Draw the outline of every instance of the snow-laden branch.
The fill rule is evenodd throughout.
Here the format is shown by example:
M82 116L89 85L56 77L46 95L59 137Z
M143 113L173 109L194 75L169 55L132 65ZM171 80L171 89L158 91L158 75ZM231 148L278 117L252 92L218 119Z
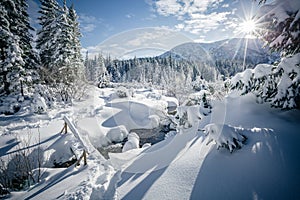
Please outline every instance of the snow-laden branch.
M211 123L213 124L209 124L204 127L203 131L208 138L207 146L210 142L214 141L217 145L217 148L224 147L228 149L232 154L232 150L241 148L243 144L246 140L247 138L239 132L239 128L233 127L229 125L223 124L217 124Z

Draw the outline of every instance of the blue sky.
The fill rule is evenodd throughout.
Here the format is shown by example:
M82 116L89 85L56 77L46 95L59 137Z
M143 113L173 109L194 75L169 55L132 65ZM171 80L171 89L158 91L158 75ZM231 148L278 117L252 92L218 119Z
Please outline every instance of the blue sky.
M235 37L243 37L238 30L242 20L250 16L258 7L257 3L250 0L104 0L67 0L68 6L73 3L77 12L81 26L81 31L83 35L81 39L82 47L90 52L108 51L114 47L118 47L119 52L127 53L134 52L138 49L156 49L159 51L167 50L179 44L190 41L203 42L210 42ZM38 0L29 0L29 8L32 18L36 17L36 13L38 9ZM62 0L58 0L61 4Z

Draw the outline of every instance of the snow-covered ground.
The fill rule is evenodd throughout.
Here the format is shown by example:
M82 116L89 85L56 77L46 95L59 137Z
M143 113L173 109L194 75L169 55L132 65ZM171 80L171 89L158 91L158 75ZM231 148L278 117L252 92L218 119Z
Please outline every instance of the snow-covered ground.
M284 111L272 108L267 104L257 104L255 97L250 94L241 97L233 92L220 101L212 101L212 113L206 116L201 116L201 121L190 128L180 128L177 134L171 134L164 140L155 144L131 150L127 149L121 153L109 153L110 159L106 161L96 148L115 142L123 141L132 129L143 128L149 129L155 128L167 112L167 107L177 105L176 99L163 96L161 92L143 89L135 91L133 95L123 98L118 97L115 89L101 89L90 87L89 98L80 102L75 102L72 107L56 109L42 115L0 116L1 131L0 146L0 152L1 158L7 158L19 149L18 142L31 136L29 147L35 148L39 140L43 149L44 165L40 183L33 186L27 191L21 192L12 192L9 198L14 199L299 199L300 177L299 145L300 137L299 131L300 114L299 110ZM88 148L87 166L73 166L66 168L51 168L52 163L72 157L71 148L76 154L81 155L83 148ZM218 149L215 141L227 139L235 134L240 134L248 138L240 149L234 149L232 153L227 149L222 147ZM59 133L63 126L63 116L68 116L84 142L80 142L69 129L67 134ZM213 136L211 132L207 135L202 131L209 124L213 124L217 131L217 135ZM211 139L216 140L207 144ZM218 137L220 133L223 137Z

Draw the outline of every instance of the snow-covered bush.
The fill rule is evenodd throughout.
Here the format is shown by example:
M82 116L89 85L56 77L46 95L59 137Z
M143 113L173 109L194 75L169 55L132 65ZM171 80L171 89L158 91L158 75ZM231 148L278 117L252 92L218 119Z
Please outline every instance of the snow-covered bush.
M130 94L127 88L126 88L122 86L120 87L119 87L116 89L116 93L119 98L125 98L130 96Z
M232 79L228 80L229 84L232 90L233 89L237 89L241 91L241 94L245 94L249 93L252 89L252 85L253 71L252 69L246 69L246 70L240 73L237 73Z
M140 139L138 135L136 133L132 132L128 134L128 140L124 145L122 151L123 152L129 151L130 150L139 148L139 139Z
M32 104L32 108L33 112L38 113L36 114L41 114L46 112L47 108L46 102L44 98L38 95L36 95L33 97Z
M55 104L57 100L56 97L54 89L48 86L49 85L40 84L36 84L34 88L35 92L35 96L39 95L39 96L43 97L48 108L52 108Z
M10 95L3 98L0 98L0 114L4 114L9 115L14 114L20 110L22 102L18 96Z
M201 90L201 91L189 95L187 100L183 103L183 105L188 106L199 105L203 102L205 102L207 104L209 103L209 99L207 99L207 97L209 93L207 90Z
M115 127L111 129L108 131L106 136L107 138L110 142L120 142L122 141L127 137L128 133L128 132L125 126L121 125L116 127Z
M202 80L200 76L197 76L195 80L194 81L193 80L191 84L194 90L196 91L207 90L207 81L203 79Z
M194 126L197 126L199 121L201 120L200 107L201 106L181 106L177 108L177 112L175 116L174 120L177 126L177 127L190 128Z
M20 190L27 189L33 184L40 181L41 171L41 165L43 160L42 155L42 150L39 144L35 147L31 148L32 143L31 138L32 135L31 132L28 132L28 137L24 138L15 138L15 141L19 142L16 147L16 150L14 151L5 158L0 156L0 181L2 186L12 191L16 191Z
M110 86L110 83L109 76L104 73L100 75L98 79L98 87L101 88L106 88Z
M213 124L209 124L204 127L203 131L208 138L207 141L208 139L207 146L210 142L214 141L217 145L217 148L223 147L227 148L231 153L234 149L238 149L241 148L243 144L246 140L246 137L240 133L238 128L230 126L231 125L221 124L217 124L211 123Z
M0 197L4 197L5 195L9 194L9 190L6 188L0 183Z
M200 106L200 113L204 115L209 115L207 114L211 113L212 106L211 103L211 97L210 93L206 90L203 90L196 93L191 94L188 98L184 103L183 105L187 106L191 106L198 105Z

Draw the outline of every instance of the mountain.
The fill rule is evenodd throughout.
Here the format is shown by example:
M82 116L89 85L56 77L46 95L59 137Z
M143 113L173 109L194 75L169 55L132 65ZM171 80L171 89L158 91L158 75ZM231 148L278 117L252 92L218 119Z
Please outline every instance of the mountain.
M255 67L258 63L273 63L279 59L279 55L275 53L271 53L268 48L263 48L263 42L258 39L253 39L235 38L209 43L185 43L175 47L161 55L162 58L171 56L172 58L182 60L188 60L193 62L199 65L204 63L209 66L214 67L222 74L226 76L231 76L238 72L242 71L245 68L251 68ZM245 67L244 64L244 58L245 60Z
M164 58L166 57L170 57L170 56L175 59L182 59L190 61L201 61L205 62L211 60L210 58L211 56L207 50L203 47L201 43L185 43L180 45L179 45L161 55L160 57Z

